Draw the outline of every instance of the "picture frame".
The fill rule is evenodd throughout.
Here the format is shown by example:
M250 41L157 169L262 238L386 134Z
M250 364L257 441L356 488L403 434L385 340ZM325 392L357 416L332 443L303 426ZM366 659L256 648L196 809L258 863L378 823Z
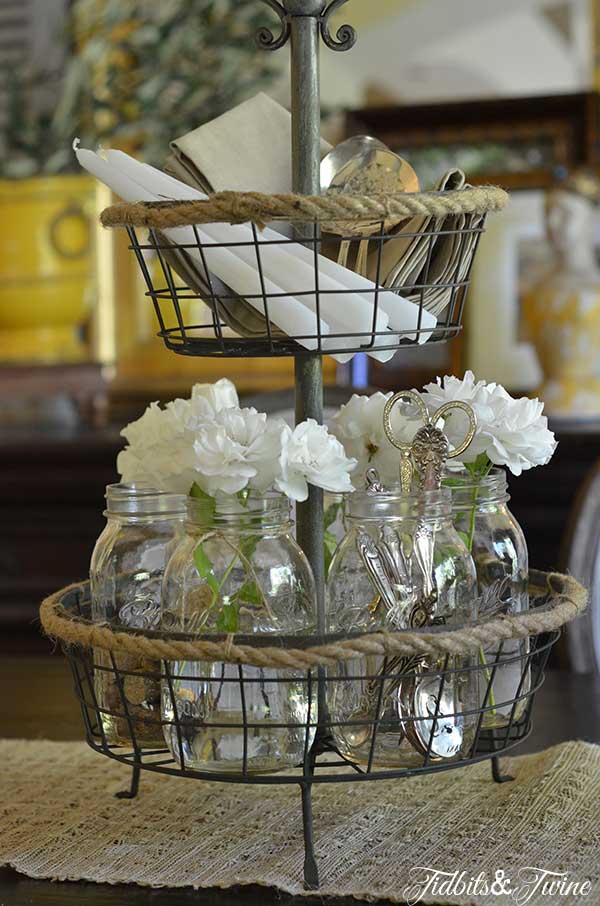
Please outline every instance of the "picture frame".
M533 345L522 337L520 299L524 267L531 258L531 244L545 246L544 192L535 190L513 193L510 204L501 215L490 215L480 243L472 275L468 306L466 312L466 334L462 367L473 370L477 378L502 383L509 391L534 391L542 382L542 371Z
M508 189L546 189L555 182L557 171L583 165L594 166L599 162L599 130L600 96L597 91L553 96L500 99L433 105L376 107L352 110L346 115L345 134L371 134L384 142L394 151L409 160L418 173L425 188L433 184L440 173L452 167L461 167L473 184L498 184Z

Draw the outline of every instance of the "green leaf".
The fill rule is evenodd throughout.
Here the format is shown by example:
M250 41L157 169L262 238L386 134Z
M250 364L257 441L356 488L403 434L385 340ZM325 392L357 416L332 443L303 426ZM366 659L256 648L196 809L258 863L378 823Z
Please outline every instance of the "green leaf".
M326 530L324 532L324 564L325 576L328 575L329 570L334 553L337 547L337 539L333 533Z
M461 479L449 478L451 477L445 477L442 482L444 487L453 488L460 488L464 486L464 481Z
M262 539L257 535L251 535L243 538L239 546L239 552L246 560L250 561L254 554L259 541Z
M206 580L207 584L216 596L220 590L220 585L214 574L212 561L207 555L201 542L196 547L194 551L194 562L197 570L200 577Z
M249 579L248 578L234 596L236 601L239 602L243 601L256 606L260 606L262 602L262 595L257 583L255 580Z
M215 626L218 631L228 633L233 633L238 631L239 625L239 601L232 599L223 605Z
M189 495L195 499L199 499L211 504L214 509L215 503L214 498L203 491L201 487L194 481L190 490Z
M328 529L331 525L335 523L339 512L342 506L341 502L332 504L325 510L324 517L324 530Z
M214 516L216 504L215 499L204 491L194 482L190 491L189 496L203 503L205 507L203 517L209 522Z
M469 534L465 532L457 529L457 533L467 548L469 551L470 549L470 539Z
M475 478L487 475L491 469L493 464L491 462L487 454L485 452L478 455L478 457L472 462L464 464L471 476Z

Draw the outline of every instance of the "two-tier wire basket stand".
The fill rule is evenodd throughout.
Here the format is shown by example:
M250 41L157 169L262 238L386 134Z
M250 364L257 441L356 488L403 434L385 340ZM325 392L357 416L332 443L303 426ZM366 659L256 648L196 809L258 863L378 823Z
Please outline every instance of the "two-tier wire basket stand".
M132 767L131 787L121 795L137 795L141 769L209 781L268 784L296 784L301 788L305 887L318 889L319 879L313 839L312 788L317 783L391 779L455 768L489 757L494 781L505 781L497 758L530 733L532 699L542 683L545 663L561 626L585 607L585 593L572 578L531 574L529 612L466 628L434 626L397 633L327 633L324 596L323 491L311 485L307 502L297 505L297 538L311 565L316 584L317 634L309 637L190 637L180 633L93 624L87 583L59 592L41 605L45 631L61 640L70 662L90 747ZM391 196L319 196L320 128L319 41L336 52L351 49L357 36L348 24L331 33L330 18L347 0L264 0L280 21L277 35L265 27L258 35L259 46L272 51L291 43L292 166L294 195L268 196L251 193L219 193L204 201L117 205L103 212L104 225L126 227L158 319L163 342L177 354L193 356L294 356L296 419L323 421L322 355L386 352L449 339L459 333L472 264L487 213L503 207L506 193L492 187L449 192ZM233 665L223 682L236 684L241 702L239 730L244 741L240 771L206 772L186 766L185 745L195 721L179 712L172 688L185 677L172 666L197 662ZM280 772L252 772L248 756L250 740L261 727L253 722L246 705L257 668L282 671L272 682L288 682L292 670L308 704L301 723L279 722L278 729L302 735L304 755L294 768ZM341 291L328 286L320 275L321 235L334 222L337 241L357 244L367 239L374 250L371 265L372 281L360 294L371 297L372 321L361 329L326 331L321 317ZM397 292L412 302L413 320L408 327L381 326L377 315L383 300L381 261L384 243L418 236L392 227L417 215L427 217L426 252L420 272ZM341 755L334 743L327 703L333 685L357 678L337 669L367 654L379 658L377 671L359 678L372 688L372 709L345 724L370 738L370 752L360 765ZM429 690L425 713L405 712L401 732L414 741L419 757L411 767L381 768L373 758L382 724L381 699L390 682L410 691L415 678L405 664L422 660L417 679ZM265 265L266 248L277 244L282 253L299 240L314 263L314 285L285 295L272 289ZM254 258L258 289L242 300L211 273L211 255L245 248ZM296 334L277 329L277 315L290 296L305 298L315 320ZM479 676L482 695L459 713L442 707L448 689L468 674ZM469 748L458 758L440 758L440 738L463 721L473 729ZM160 695L172 696L172 716L169 720L140 714L140 688L153 689L160 714ZM249 224L250 235L230 242L207 241L203 224ZM459 249L453 271L440 282L431 251L441 239ZM518 679L507 701L491 701L497 671L512 668ZM262 224L278 220L293 224L294 238L264 239ZM95 683L104 670L115 693L110 707L99 703ZM168 730L176 746L148 745L140 728L153 724L154 736ZM236 305L252 302L251 329L234 330ZM108 740L104 727L107 718L115 721L123 738L119 746ZM487 716L502 708L502 726L490 728ZM195 303L201 303L208 319L197 320ZM185 241L172 240L178 228L186 228ZM149 252L159 264L159 276L151 270ZM436 301L436 318L431 317L431 299ZM203 681L196 669L189 681ZM483 664L473 655L486 650Z

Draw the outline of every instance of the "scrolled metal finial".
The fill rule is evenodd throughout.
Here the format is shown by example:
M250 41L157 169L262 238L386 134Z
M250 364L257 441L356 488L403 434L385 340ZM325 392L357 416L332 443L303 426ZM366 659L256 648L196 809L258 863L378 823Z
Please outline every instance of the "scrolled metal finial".
M326 46L335 51L340 52L346 51L352 48L356 42L357 38L356 31L350 25L346 24L341 25L337 30L335 38L330 34L329 23L330 17L348 0L333 0L330 4L323 12L320 17L320 26L321 36Z
M286 10L278 0L261 0L265 3L274 11L279 18L281 25L281 29L280 34L276 37L268 26L261 27L256 34L256 39L258 46L262 49L272 51L279 49L285 45L290 35L290 24Z

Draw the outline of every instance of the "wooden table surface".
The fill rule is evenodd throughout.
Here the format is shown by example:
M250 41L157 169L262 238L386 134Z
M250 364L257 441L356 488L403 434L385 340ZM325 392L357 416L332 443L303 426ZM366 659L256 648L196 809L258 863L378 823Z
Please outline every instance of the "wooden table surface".
M130 885L109 885L80 882L56 882L30 879L10 869L0 867L0 906L186 906L193 903L199 906L232 906L239 903L254 906L315 904L315 898L292 897L261 887L244 887L223 891L215 889L196 891L186 888L174 890L153 890ZM3 658L0 663L0 736L6 738L41 738L57 740L81 740L83 731L66 662L59 652L50 657ZM517 751L521 753L536 751L566 740L579 739L600 743L600 678L551 671L536 701L534 731ZM328 906L352 906L356 899L328 899Z

